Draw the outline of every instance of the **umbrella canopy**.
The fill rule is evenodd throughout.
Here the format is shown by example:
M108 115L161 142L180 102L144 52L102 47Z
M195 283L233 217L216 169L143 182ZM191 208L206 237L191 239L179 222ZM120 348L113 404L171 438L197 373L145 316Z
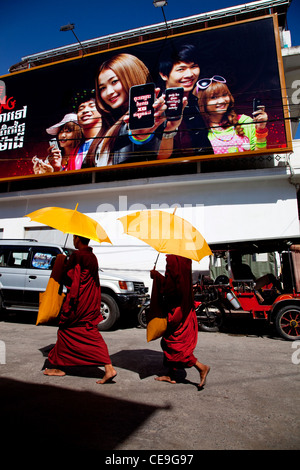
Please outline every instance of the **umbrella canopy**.
M57 207L46 207L25 215L34 221L39 222L68 234L73 234L85 237L101 243L106 242L111 243L110 239L105 231L98 222L82 213L77 211L78 204L77 203L75 210Z
M184 219L174 214L158 210L147 210L145 211L139 211L119 218L126 233L139 239L151 246L160 253L172 254L182 256L194 260L199 261L206 256L212 254L208 244L198 230L190 223Z

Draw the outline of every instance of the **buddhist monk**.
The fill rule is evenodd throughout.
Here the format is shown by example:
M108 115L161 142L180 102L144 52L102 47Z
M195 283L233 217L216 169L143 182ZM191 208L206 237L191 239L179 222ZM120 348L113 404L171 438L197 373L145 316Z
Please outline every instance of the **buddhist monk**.
M197 344L198 332L198 327L194 304L191 265L191 260L180 256L170 255L166 255L166 263L165 277L154 269L150 273L157 290L166 309L168 324L167 329L161 340L161 344L164 355L164 364L169 370L169 374L155 378L159 381L165 381L173 384L176 383L174 376L176 370L195 367L200 375L200 381L198 385L198 389L202 389L206 382L207 375L210 371L210 367L199 362L194 355L194 350Z
M64 367L89 365L104 366L105 370L104 377L96 382L102 384L112 381L117 374L111 362L106 344L97 327L102 318L100 310L101 304L101 293L98 269L98 262L86 238L74 235L73 242L76 249L65 263L63 274L63 283L67 289L66 297L61 310L56 344L49 354L48 359L51 367L44 370L44 375L57 376L65 376Z

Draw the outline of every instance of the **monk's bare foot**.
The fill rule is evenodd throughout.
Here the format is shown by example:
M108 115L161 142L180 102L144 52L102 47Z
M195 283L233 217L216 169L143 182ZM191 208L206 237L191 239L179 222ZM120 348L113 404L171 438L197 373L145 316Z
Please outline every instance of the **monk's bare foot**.
M200 371L200 377L201 381L199 385L198 386L199 389L204 387L206 383L207 376L210 370L210 367L208 366L204 366L203 370Z
M105 367L105 373L104 377L100 380L99 380L95 383L100 384L111 383L114 378L116 377L117 373L115 369L111 366L110 365Z
M176 381L171 379L171 377L169 376L158 376L160 377L155 377L155 380L160 381L168 382L174 384L176 384Z
M106 375L106 373L102 379L97 381L96 383L99 384L111 383L114 378L116 377L117 373L115 375L109 376Z
M58 369L48 369L46 368L43 373L45 374L43 375L54 376L64 376L67 374L63 371Z

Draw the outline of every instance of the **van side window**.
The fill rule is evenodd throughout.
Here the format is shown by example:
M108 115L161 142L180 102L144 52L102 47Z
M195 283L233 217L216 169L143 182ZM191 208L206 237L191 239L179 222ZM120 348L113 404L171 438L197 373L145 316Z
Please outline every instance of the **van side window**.
M6 267L25 268L27 267L27 262L29 253L28 250L23 250L19 248L9 247L9 246L3 248L0 253L0 266Z

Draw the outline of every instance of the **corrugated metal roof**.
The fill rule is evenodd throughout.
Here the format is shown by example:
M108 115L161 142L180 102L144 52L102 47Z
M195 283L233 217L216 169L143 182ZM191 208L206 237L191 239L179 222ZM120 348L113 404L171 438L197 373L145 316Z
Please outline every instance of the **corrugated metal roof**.
M266 14L277 13L279 16L279 25L285 27L286 14L292 0L260 0L231 7L169 21L160 23L100 37L68 45L23 57L21 62L11 66L9 71L12 72L74 57L99 51L106 50L110 48L156 38L161 37L166 34L170 35L202 28L220 25L235 21L261 16Z

